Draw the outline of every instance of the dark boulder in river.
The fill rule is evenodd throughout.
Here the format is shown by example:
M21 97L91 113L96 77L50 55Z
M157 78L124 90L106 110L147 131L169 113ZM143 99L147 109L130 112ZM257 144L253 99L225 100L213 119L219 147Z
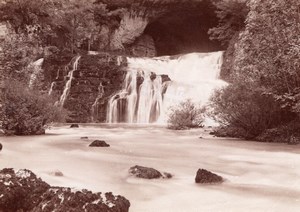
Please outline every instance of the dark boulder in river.
M164 172L163 174L157 170L153 168L146 167L135 165L137 166L134 166L129 169L129 173L135 176L135 177L147 179L167 178L172 178L172 175L169 173Z
M72 124L71 123L70 128L79 128L79 125L77 124Z
M96 140L94 141L88 146L93 147L109 147L110 145L105 142L106 141L100 140Z
M89 211L94 212L98 211L117 212L127 212L130 206L130 202L122 196L116 196L111 193L93 193L87 190L72 190L71 188L57 187L52 187L43 181L30 171L25 169L21 170L7 169L0 170L0 211L27 211L38 212L42 211L49 212L55 211L59 212L72 211Z
M208 184L221 183L223 182L223 178L222 177L207 170L203 169L199 169L197 172L195 180L196 183L204 184Z

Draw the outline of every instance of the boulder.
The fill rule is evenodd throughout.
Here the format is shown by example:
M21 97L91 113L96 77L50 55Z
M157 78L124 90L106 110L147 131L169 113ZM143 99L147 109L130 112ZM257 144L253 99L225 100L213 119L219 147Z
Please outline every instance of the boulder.
M79 128L79 125L77 124L72 124L71 123L70 128Z
M4 169L0 171L0 211L31 211L36 205L38 203L42 201L42 195L51 187L43 181L30 171L25 169L17 171L10 169Z
M1 151L3 147L1 143L0 144L0 151Z
M75 211L84 211L95 212L99 211L112 212L127 212L130 206L130 202L122 196L115 196L111 193L93 193L87 190L75 191L69 188L54 187L49 189L42 195L42 200L31 212L38 212L42 211L47 212L58 211L56 212Z
M162 173L155 169L147 167L140 166L136 165L137 166L134 166L129 169L129 173L136 177L140 178L149 179L166 178L170 178L173 176L169 173L166 173L166 172L162 174Z
M117 195L113 195L111 192L107 193L93 193L87 190L77 190L75 191L69 188L59 187L51 187L39 178L37 178L35 174L30 171L25 169L23 170L16 171L12 169L4 169L0 171L0 211L25 211L38 212L42 211L49 212L55 211L59 212L72 211L87 211L94 212L98 211L115 212L128 212L130 206L130 202L125 197Z
M206 184L221 183L223 182L223 178L222 177L207 170L203 169L199 169L197 172L195 180L196 183Z
M94 141L88 146L93 147L109 147L110 145L105 142L106 141L100 140L96 140Z

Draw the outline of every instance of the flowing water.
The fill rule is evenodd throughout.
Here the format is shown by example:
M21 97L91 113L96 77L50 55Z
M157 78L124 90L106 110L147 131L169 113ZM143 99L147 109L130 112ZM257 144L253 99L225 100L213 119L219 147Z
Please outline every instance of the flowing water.
M215 52L211 53L193 53L177 56L168 56L152 58L127 58L128 62L128 70L122 90L114 95L109 101L108 108L107 119L109 123L117 123L121 122L132 123L165 123L169 108L185 100L190 99L198 104L205 105L212 94L214 90L226 85L225 82L219 79L219 75L222 62L222 56L223 52ZM168 76L170 80L163 80Z
M72 61L74 60L72 70L69 71L68 76L69 79L67 81L62 94L58 103L56 104L59 105L61 107L63 107L66 100L70 91L70 89L72 84L73 74L75 70L76 72L78 65L78 63L80 59L80 56L76 56ZM51 95L50 91L49 92ZM51 88L50 89L51 91Z
M52 186L66 186L80 189L84 188L97 192L112 192L126 197L131 203L130 212L194 212L203 211L241 212L279 211L298 212L300 207L300 151L299 146L280 144L264 143L227 139L213 138L201 129L186 131L172 131L164 128L152 126L131 126L116 124L112 125L82 125L76 129L67 126L55 127L47 131L45 136L20 136L0 137L3 148L0 154L0 168L9 167L18 169L27 167ZM170 179L147 180L134 178L128 174L128 169L135 165L152 167L160 171L172 173L174 177ZM194 183L195 173L200 168L204 168L223 176L226 180L222 185L199 185ZM95 139L103 139L112 146L108 148L92 148L87 146ZM52 174L59 169L64 175L59 177ZM81 140L82 136L88 136L89 140Z
M44 61L44 58L41 58L39 59L34 62L30 64L29 63L29 68L33 69L32 70L32 73L30 77L29 84L29 88L33 88L34 85L39 75L43 71L42 69L42 65Z

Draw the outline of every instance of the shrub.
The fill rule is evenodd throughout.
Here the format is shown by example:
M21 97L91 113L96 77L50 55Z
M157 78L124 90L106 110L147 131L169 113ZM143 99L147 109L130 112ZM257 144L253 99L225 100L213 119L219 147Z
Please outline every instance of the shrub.
M252 84L236 84L232 84L221 90L217 91L211 100L214 110L210 115L218 122L225 126L229 126L243 129L245 133L243 137L249 139L253 139L267 129L272 128L285 121L285 119L289 119L291 115L288 111L284 111L276 101L272 97L268 95L264 95L264 90Z
M187 100L182 102L178 105L170 108L170 112L168 122L168 128L178 130L186 129L190 128L201 127L204 120L204 115L205 109L204 107L200 107L195 104L190 100Z
M31 90L24 84L17 81L11 79L4 82L3 90L1 98L1 120L2 128L6 134L27 135L40 134L44 134L44 129L50 122L59 121L63 121L66 117L66 111L60 108L54 106L53 101L47 94L42 94L37 91Z

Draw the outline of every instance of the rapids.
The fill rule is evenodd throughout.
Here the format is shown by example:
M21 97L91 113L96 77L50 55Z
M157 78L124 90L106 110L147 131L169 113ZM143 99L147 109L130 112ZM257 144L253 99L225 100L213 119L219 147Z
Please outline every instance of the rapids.
M0 137L3 148L0 154L0 168L26 168L31 170L45 181L53 186L66 186L78 189L86 188L95 192L112 192L126 197L131 203L130 212L169 212L217 211L240 212L281 211L298 212L300 207L300 149L295 146L283 144L254 142L229 139L214 138L202 129L198 129L186 131L174 131L159 127L149 126L131 126L116 124L112 125L82 125L77 129L67 126L55 127L47 131L45 136L18 136ZM135 165L152 167L161 171L172 173L174 177L170 179L144 180L129 176L128 169ZM205 168L220 175L227 180L221 185L198 185L194 183L195 173L200 168ZM87 146L95 139L103 139L112 146L108 148L92 148ZM60 177L52 175L55 170L61 171L64 175ZM88 140L79 139L88 135Z

